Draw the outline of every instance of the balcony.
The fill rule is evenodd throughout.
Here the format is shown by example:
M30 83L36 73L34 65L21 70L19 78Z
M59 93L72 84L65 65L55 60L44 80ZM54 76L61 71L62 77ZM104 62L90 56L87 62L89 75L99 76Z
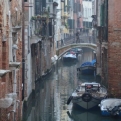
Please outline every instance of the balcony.
M5 98L1 98L0 101L0 108L7 108L11 106L14 102L15 99L16 101L17 95L16 93L8 93L10 94L6 94Z
M66 12L64 12L64 14L62 16L63 19L67 19L71 16Z
M10 72L10 70L0 70L0 77L1 77Z
M55 19L57 13L56 9L58 5L59 4L55 1L53 2L49 2L47 3L47 7L49 14L49 18L51 19Z
M0 100L0 108L6 108L10 107L13 101L12 98L3 98L1 99Z
M21 62L9 62L9 64L10 70L14 70L20 67Z
M12 28L12 33L17 33L22 27L17 25L13 27Z
M80 18L82 17L82 13L80 12L77 13L79 19Z
M102 42L102 48L108 49L108 43L106 42Z
M58 6L58 4L55 0L53 3L53 6Z
M49 18L49 14L50 13L46 12L41 15L33 16L31 17L31 21L45 21Z
M61 0L61 2L64 2L66 0Z
M97 16L95 15L90 16L93 18L92 21L92 25L95 29L97 26Z
M43 40L37 36L32 36L31 39L31 44L35 44Z

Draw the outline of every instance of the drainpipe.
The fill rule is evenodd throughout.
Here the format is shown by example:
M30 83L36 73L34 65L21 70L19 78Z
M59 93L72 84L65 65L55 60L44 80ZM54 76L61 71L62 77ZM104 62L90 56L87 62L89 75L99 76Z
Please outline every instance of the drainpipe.
M12 112L13 116L13 121L15 121L15 110L12 110L8 112L7 117L9 121L10 115Z
M25 73L24 74L25 66L25 49L24 36L24 0L22 0L22 11L23 9L22 14L23 12L22 19L22 100L24 100L24 85Z
M13 61L12 54L12 28L10 28L9 37L9 47L10 45L9 50L9 62ZM10 20L11 16L11 13L9 9L9 23L10 27L12 27L11 24L11 18Z
M106 8L107 8L106 14L107 13L107 20L106 20L106 23L107 23L107 38L106 38L108 43L108 0L106 0ZM106 79L107 79L107 85L109 90L109 85L108 85L108 59L107 59L107 76L106 76ZM108 54L108 50L107 50L107 54ZM108 57L107 57L108 58Z
M18 114L20 114L20 101L18 100L16 101L18 108ZM20 119L20 115L18 115L18 119Z
M14 70L13 73L13 78L14 76L13 83L13 93L16 93L16 70ZM13 110L16 112L16 99L14 102Z

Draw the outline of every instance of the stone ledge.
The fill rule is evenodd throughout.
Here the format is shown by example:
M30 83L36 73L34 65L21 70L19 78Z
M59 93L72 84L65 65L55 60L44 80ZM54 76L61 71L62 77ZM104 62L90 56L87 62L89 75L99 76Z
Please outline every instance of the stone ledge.
M106 42L102 42L102 47L105 47L103 48L108 49L108 43Z
M8 93L10 94L6 94L5 98L0 99L0 108L7 108L11 106L17 98L17 94L15 93Z
M13 99L11 98L6 98L8 97L0 99L0 108L6 108L10 107L13 101Z
M20 67L21 62L9 62L10 71L11 70L15 70L15 69Z
M17 99L17 94L15 93L8 93L10 94L6 94L7 99L8 98L12 98L13 100Z
M10 72L10 70L0 70L0 77L4 76L5 74Z

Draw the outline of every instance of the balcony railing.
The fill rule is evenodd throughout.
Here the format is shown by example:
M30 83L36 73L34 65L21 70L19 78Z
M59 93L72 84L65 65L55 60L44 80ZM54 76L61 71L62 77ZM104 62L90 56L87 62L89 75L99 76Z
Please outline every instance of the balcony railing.
M67 19L71 16L66 12L65 11L63 15L62 13L62 18Z
M44 17L40 15L34 17L32 17L32 21L35 27L34 34L40 38L46 37L50 37L51 36L52 38L53 34L53 30L52 19L48 18L50 17L44 16Z

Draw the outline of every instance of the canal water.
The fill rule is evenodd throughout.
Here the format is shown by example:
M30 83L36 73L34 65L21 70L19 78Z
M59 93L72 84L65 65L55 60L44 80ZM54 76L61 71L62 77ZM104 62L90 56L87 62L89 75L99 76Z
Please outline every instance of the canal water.
M71 94L75 89L79 83L87 81L93 82L91 81L99 81L100 83L100 80L95 78L95 76L87 76L81 75L77 76L77 67L82 63L86 61L90 61L95 58L94 52L92 50L88 49L83 49L83 54L80 54L78 57L78 61L64 61L60 59L53 69L51 73L45 77L40 80L41 81L36 82L36 89L34 95L30 101L28 102L31 102L28 107L24 107L23 111L23 121L121 121L121 118L106 117L102 116L100 110L98 109L90 111L85 111L78 108L73 108L72 104L71 102L68 106L66 103L67 103L67 100Z

